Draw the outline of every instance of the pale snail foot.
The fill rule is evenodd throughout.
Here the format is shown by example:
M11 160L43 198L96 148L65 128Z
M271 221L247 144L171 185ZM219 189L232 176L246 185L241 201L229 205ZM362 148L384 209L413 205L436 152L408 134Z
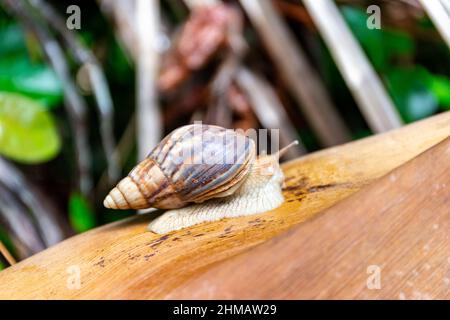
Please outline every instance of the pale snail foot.
M159 234L163 234L188 227L205 222L210 222L220 220L224 218L230 218L261 213L277 208L284 202L280 182L280 177L275 175L270 183L268 183L263 186L259 185L256 187L257 182L250 178L236 193L228 197L213 199L200 204L196 204L182 208L169 210L151 222L148 226L148 230Z

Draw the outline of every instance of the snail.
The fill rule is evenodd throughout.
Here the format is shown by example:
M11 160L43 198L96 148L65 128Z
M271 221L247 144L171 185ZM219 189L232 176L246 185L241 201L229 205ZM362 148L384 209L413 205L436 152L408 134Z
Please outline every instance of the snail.
M109 192L103 203L106 208L115 209L142 209L149 208L170 209L150 223L148 229L156 233L162 234L204 222L265 212L280 206L284 200L281 189L284 179L279 163L279 157L290 147L299 142L295 141L275 154L257 156L255 143L251 138L239 132L212 125L193 124L178 128L165 137L150 153L146 158L135 167Z

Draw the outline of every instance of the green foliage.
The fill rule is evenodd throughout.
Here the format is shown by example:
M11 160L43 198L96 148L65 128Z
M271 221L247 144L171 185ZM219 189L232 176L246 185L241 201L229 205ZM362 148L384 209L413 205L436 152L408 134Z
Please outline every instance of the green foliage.
M43 63L31 61L27 49L24 35L21 29L16 25L13 24L0 29L0 38L2 42L0 46L0 90L4 91L21 93L31 98L38 100L47 106L52 107L59 105L62 100L62 88L59 80L56 76L52 69Z
M412 122L429 116L433 114L439 109L438 100L428 86L429 80L432 76L423 68L419 67L414 67L412 68L392 68L387 74L387 81L389 90L403 119L407 122Z
M343 15L352 31L364 50L377 72L381 74L385 81L390 94L400 114L405 122L412 122L429 116L437 112L439 108L450 109L450 79L441 75L434 75L421 65L411 63L406 67L399 67L393 62L397 59L402 58L406 61L412 61L415 53L415 43L413 38L406 33L398 30L378 29L368 29L366 23L367 15L363 10L344 5L341 9Z
M9 23L0 26L0 154L22 163L39 163L47 161L56 156L60 150L61 144L52 115L45 108L59 105L62 100L62 88L60 82L50 67L41 62L31 60L28 51L24 31L16 24Z
M429 78L428 83L429 89L434 93L439 103L444 110L450 110L450 79L446 77L438 75L433 75Z
M47 111L43 105L24 96L16 93L0 92L0 154L22 163L41 163L49 160L56 156L60 150L61 144L52 115Z
M413 39L405 32L380 29L368 29L366 23L368 15L363 11L355 7L343 6L341 10L344 17L353 33L356 37L376 69L380 71L385 70L389 68L392 57L399 55L411 54L414 52L415 48Z
M60 82L52 70L46 66L41 64L32 63L26 54L10 58L4 58L0 60L0 89L3 91L15 92L23 94L41 102L46 106L53 107L59 104L62 100L62 90Z
M125 54L114 38L111 41L109 48L109 54L105 62L106 64L105 68L109 75L113 79L122 85L130 83L130 78L133 79L134 75L130 63L127 59Z
M26 47L24 35L21 28L16 24L11 24L4 26L0 27L0 39L2 39L0 50L0 56L4 57L7 56L17 54L17 53L26 51Z
M69 200L69 219L72 226L75 231L79 233L86 231L96 226L96 220L95 215L88 202L83 196L77 193L72 193Z

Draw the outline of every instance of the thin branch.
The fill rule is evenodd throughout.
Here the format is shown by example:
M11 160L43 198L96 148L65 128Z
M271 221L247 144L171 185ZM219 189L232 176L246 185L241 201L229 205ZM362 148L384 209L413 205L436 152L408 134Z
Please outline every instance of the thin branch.
M44 249L45 245L40 235L35 227L31 218L27 214L27 210L5 186L0 182L0 221L7 231L10 236L21 259L25 258Z
M10 190L25 204L30 211L38 226L42 237L44 240L46 246L50 246L63 240L68 234L65 232L68 228L61 219L56 209L48 199L48 197L44 195L33 185L25 177L16 167L4 159L0 157L0 172L3 172L0 176L0 183L2 184Z
M238 59L235 58L233 53L229 53L226 58L219 67L211 83L210 101L205 118L206 123L210 124L214 124L229 128L231 126L232 120L231 110L227 106L226 101L226 92L232 80L232 78L238 66Z
M130 57L137 58L137 37L135 21L136 21L136 0L119 1L113 0L98 0L101 9L107 17L112 17L116 25L117 37L123 47Z
M10 266L15 264L16 262L16 261L9 251L7 249L5 245L0 240L0 254L7 263Z
M63 87L66 110L69 116L75 140L77 162L79 177L79 190L86 196L88 196L92 187L92 180L90 172L90 163L91 157L88 142L88 138L86 118L86 104L84 100L78 92L75 84L70 75L69 68L62 49L49 31L30 10L23 0L1 0L5 7L11 11L22 23L35 34L41 45L49 61L58 77Z
M315 26L305 8L297 3L292 3L285 0L275 0L273 2L275 7L284 15L299 22L304 25L311 30L315 30Z
M136 129L135 126L135 117L133 113L128 124L114 151L114 156L118 159L120 167L124 166L126 161L131 153L135 144ZM107 172L103 172L96 187L96 194L98 198L104 198L110 186L109 180L108 182Z
M137 58L137 99L138 103L136 112L137 122L138 160L143 159L148 153L160 140L162 136L162 117L159 109L157 95L157 82L159 62L159 53L157 49L157 43L159 35L159 23L160 19L159 14L159 1L136 0L136 13L138 49Z
M250 100L252 107L260 122L265 128L272 129L280 129L280 139L281 145L286 145L295 140L300 140L300 139L295 128L289 119L287 114L272 87L261 77L253 73L249 70L242 67L236 75L237 82ZM306 153L305 148L300 144L289 149L286 154L290 158L294 158Z
M441 1L439 0L419 0L422 5L446 43L450 49L450 3L446 0Z
M212 5L216 5L221 2L219 1L221 0L184 0L184 1L189 8L192 9L196 7L208 6Z
M401 126L402 122L396 109L380 80L367 58L346 24L334 2L329 0L302 0L305 6L315 22L319 31L328 47L338 67L371 129L375 132L381 132L393 129Z
M233 17L233 21L227 27L227 37L229 45L225 59L221 64L212 81L210 86L212 99L206 115L207 122L218 124L228 128L232 125L232 118L231 111L228 107L226 101L226 93L236 73L240 67L242 57L248 48L242 36L243 28L243 18L241 14L235 14Z
M241 58L247 48L247 46L241 34L242 28L242 24L239 29L234 27L229 31L229 38L231 39L232 51L236 57L229 64L233 63L234 68L226 73L222 77L228 77L230 82L234 77L251 102L251 105L258 119L263 126L270 129L280 129L280 136L281 144L285 145L295 140L300 140L296 132L295 128L290 121L285 110L271 86L260 77L256 76L249 70L244 67L238 65ZM204 6L221 4L220 0L185 0L185 2L191 10ZM293 158L305 153L305 148L300 144L296 147L290 149L287 153L288 158Z
M122 47L127 54L127 58L131 58L136 59L137 56L138 44L136 28L136 0L123 1L111 0L97 0L103 13L115 23L116 27L116 37ZM160 16L159 37L164 45L168 47L170 43L170 39L167 35L168 23L164 16Z
M445 0L441 0L441 3L444 7L448 15L450 15L450 2Z
M240 2L251 21L261 37L276 66L279 70L291 93L304 113L323 145L328 146L339 144L350 140L350 135L343 121L339 115L318 75L307 59L305 54L299 45L298 46L292 34L283 20L270 1L241 0Z
M110 182L117 180L119 176L119 170L117 158L114 156L115 142L113 128L113 102L105 75L95 55L78 39L75 33L67 28L64 18L49 4L44 0L29 0L35 8L44 18L49 25L59 33L75 59L80 65L85 65L87 70L94 94L96 104L100 118L100 130L102 142L108 166L108 171Z

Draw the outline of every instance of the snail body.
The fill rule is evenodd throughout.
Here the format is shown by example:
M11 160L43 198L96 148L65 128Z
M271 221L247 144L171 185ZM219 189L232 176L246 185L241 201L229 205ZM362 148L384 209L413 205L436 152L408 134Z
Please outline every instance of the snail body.
M158 233L165 233L207 221L213 221L228 217L233 217L259 213L273 209L281 205L284 200L281 189L284 178L278 162L281 151L274 155L256 156L256 147L253 140L242 134L216 126L195 124L181 127L169 134L153 149L151 153L111 190L104 200L104 206L113 209L140 209L151 208L170 209L150 223L149 230Z

